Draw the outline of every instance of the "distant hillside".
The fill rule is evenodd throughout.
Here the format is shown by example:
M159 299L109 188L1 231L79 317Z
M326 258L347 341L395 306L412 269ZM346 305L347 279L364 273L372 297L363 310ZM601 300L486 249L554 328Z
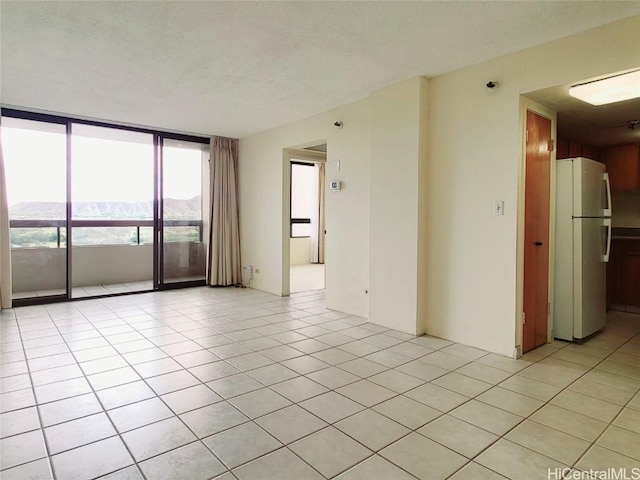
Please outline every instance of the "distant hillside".
M153 219L153 202L79 202L73 204L73 217L77 219L109 219L113 220L124 219L144 219L149 220ZM10 219L49 219L54 218L61 219L65 218L66 204L62 202L21 202L10 208ZM196 196L188 200L164 199L165 219L177 219L196 220L201 218L201 196Z
M165 199L164 202L164 219L174 219L197 220L201 219L203 215L201 211L202 207L202 203L201 196L196 196L187 200Z
M9 208L10 219L65 219L66 204L62 202L21 202Z

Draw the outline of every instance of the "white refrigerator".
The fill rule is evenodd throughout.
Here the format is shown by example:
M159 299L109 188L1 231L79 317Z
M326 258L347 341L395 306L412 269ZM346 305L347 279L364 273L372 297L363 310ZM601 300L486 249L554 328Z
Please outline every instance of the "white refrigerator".
M606 263L608 262L611 242L611 195L608 175L603 164L590 159L580 158L557 160L556 181L555 253L554 301L554 338L571 341L583 339L604 327L606 323Z

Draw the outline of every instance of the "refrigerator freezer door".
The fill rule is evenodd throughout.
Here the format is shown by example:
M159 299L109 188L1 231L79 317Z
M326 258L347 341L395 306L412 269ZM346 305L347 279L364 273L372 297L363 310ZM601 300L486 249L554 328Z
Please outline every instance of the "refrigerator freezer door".
M606 265L603 261L603 257L606 252L606 242L607 232L606 219L600 218L580 218L574 220L574 260L573 265L574 301L573 338L582 339L603 328L606 323Z
M605 184L605 166L602 164L593 160L580 157L573 159L573 217L604 217L609 207L607 199L607 192Z

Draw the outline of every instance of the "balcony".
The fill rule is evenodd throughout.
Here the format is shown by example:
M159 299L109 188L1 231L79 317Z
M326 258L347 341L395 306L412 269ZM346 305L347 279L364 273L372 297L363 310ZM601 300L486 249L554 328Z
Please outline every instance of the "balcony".
M73 220L71 224L73 233L71 269L72 273L72 298L148 290L153 289L154 265L153 230L154 222L150 220ZM66 220L11 220L13 298L20 299L65 294L67 278ZM162 272L165 283L205 279L206 245L203 241L203 222L199 220L164 220L164 234Z

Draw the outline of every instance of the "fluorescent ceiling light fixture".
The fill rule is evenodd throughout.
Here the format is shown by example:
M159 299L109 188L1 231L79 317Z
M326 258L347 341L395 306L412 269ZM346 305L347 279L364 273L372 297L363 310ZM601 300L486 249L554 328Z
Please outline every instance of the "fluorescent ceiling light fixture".
M571 96L596 106L617 102L640 97L640 70L639 70L575 86L570 88L569 93Z

